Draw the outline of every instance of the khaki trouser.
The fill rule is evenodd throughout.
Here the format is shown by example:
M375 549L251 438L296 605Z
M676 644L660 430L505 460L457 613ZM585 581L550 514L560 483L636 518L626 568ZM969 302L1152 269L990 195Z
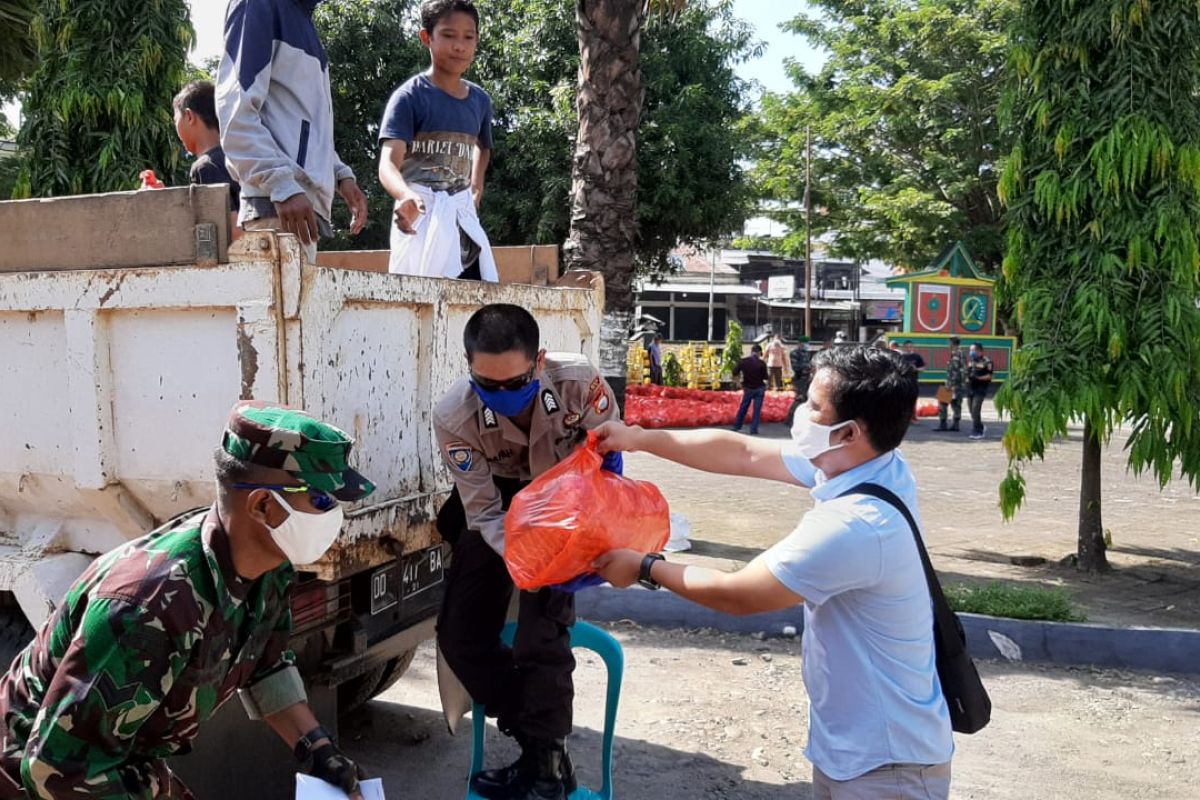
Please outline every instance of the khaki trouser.
M838 781L829 777L814 765L813 770L813 800L948 800L951 779L951 762L936 765L898 764L886 765L847 781Z

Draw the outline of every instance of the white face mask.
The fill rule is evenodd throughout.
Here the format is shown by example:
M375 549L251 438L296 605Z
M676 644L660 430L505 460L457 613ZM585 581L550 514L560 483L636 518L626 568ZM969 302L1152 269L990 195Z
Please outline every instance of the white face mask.
M330 548L340 532L345 517L341 504L326 512L312 513L295 510L276 490L269 490L271 495L289 512L287 517L278 527L267 526L274 542L293 565L312 564Z
M830 441L832 433L854 423L853 419L832 425L824 425L810 420L808 404L805 404L796 409L791 435L797 451L801 456L811 461L824 453L844 447L844 442L831 446Z

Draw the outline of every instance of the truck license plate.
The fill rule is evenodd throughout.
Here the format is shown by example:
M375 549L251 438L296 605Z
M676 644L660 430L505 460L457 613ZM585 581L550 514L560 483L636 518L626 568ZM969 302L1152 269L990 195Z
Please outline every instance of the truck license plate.
M443 550L439 545L407 556L402 562L402 580L401 599L407 599L441 583L444 577Z
M371 578L371 614L375 615L393 607L401 602L441 583L444 578L443 552L439 545L403 557L399 564L389 564L376 569Z

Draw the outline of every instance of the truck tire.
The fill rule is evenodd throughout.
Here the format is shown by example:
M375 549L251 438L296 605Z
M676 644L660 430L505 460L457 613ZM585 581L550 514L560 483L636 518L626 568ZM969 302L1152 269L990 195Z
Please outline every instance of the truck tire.
M5 672L19 653L25 648L34 637L35 632L19 608L0 608L0 673Z
M388 669L380 679L372 696L379 696L400 680L410 666L416 655L416 648L412 648L387 662Z
M388 689L399 680L411 664L416 654L416 647L385 662L361 675L344 682L338 686L338 712L342 715L352 713L362 707L370 700Z

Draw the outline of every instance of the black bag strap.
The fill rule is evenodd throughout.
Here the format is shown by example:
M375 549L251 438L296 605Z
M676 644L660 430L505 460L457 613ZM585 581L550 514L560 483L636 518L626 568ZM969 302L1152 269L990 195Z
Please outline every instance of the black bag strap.
M882 486L871 483L860 483L838 496L843 497L854 494L863 494L874 497L889 504L901 513L910 526L923 568L931 597L934 615L934 634L938 653L942 657L956 656L965 650L965 644L960 634L956 616L949 606L932 565L917 524L907 505L892 491Z

